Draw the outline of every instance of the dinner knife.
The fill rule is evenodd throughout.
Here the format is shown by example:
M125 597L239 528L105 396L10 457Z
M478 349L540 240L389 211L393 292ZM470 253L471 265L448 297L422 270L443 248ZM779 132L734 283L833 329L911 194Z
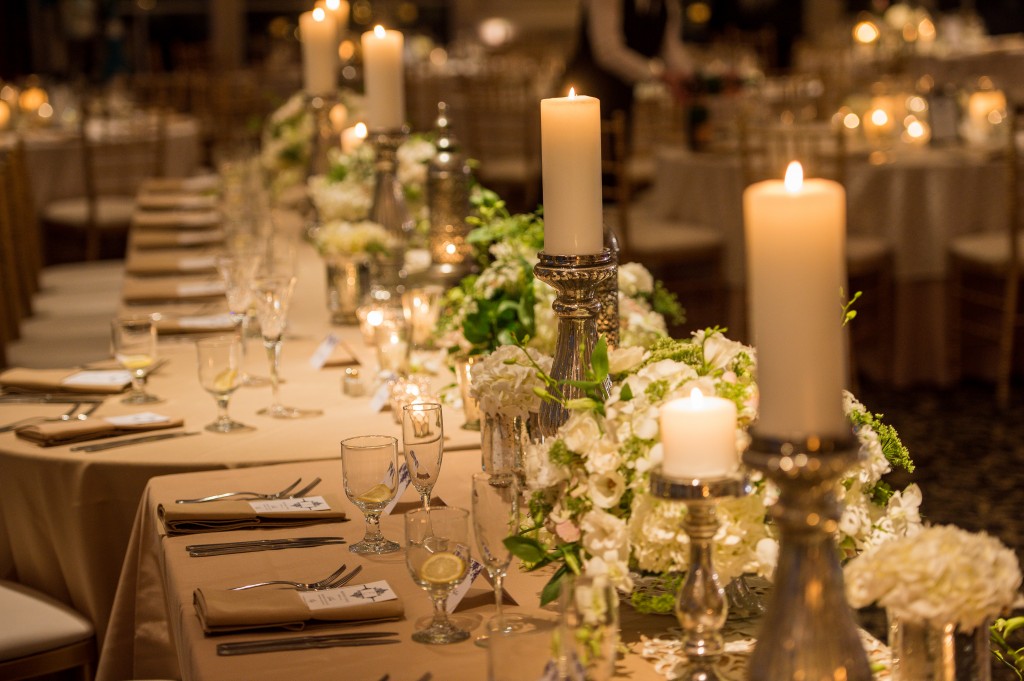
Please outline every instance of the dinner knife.
M260 544L243 544L236 546L231 546L208 548L197 547L188 548L189 557L209 557L251 552L325 546L346 544L346 540L339 538L334 539L297 541Z
M71 447L70 451L95 452L119 447L187 436L199 435L200 433L196 431L176 431L178 432L163 433L97 444Z
M263 546L279 544L285 544L315 542L333 542L342 543L345 541L343 537L337 536L314 536L310 537L279 538L216 543L194 544L185 546L187 551L196 551L222 549L252 546Z
M399 643L400 640L385 638L391 636L398 636L398 632L356 632L352 633L288 638L282 638L218 644L217 649L218 655L223 656L251 654L256 653L320 648L383 645Z

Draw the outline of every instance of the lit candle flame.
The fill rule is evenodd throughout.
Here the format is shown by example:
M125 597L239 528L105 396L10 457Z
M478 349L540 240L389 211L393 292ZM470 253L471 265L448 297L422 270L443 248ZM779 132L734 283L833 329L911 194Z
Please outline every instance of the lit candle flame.
M354 134L357 138L364 139L368 136L368 132L366 124L362 122L358 122L354 127Z
M386 32L383 26L378 24L374 28L374 33L375 37L380 38L386 37Z
M326 19L326 14L323 8L317 6L313 11L312 16L314 21L318 22L322 22Z
M887 124L889 120L887 112L882 109L876 109L871 112L870 120L875 126L882 126Z
M692 399L697 406L701 405L703 400L704 396L702 392L698 387L694 387L691 391L690 395L691 401Z
M326 0L325 4L327 8L333 11L337 11L340 7L340 0Z
M801 190L803 182L803 170L801 165L798 161L793 161L788 166L785 174L784 185L788 193L796 193Z
M574 87L570 87L570 90L568 96L571 100L572 99L576 97L576 95Z

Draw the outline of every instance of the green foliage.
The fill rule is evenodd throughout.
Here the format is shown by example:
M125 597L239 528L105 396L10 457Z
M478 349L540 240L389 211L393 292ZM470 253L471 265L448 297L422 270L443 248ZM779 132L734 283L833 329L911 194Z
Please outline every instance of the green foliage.
M866 410L862 412L852 412L850 417L854 427L866 426L877 432L884 455L893 467L913 473L915 467L908 450L901 440L895 428L881 420L885 416L881 414L874 414Z
M1013 670L1016 674L1018 679L1024 680L1024 646L1015 647L1009 640L1012 634L1018 630L1024 629L1024 615L1007 619L999 618L990 626L990 640L992 652L995 657Z
M654 310L664 316L667 322L671 325L676 325L684 323L686 319L685 314L685 310L679 302L676 294L665 288L661 280L655 280L654 289L650 298L650 302Z
M842 322L843 326L847 325L850 322L856 317L857 311L852 308L862 295L861 291L856 291L849 300L845 300L845 292L841 287L840 291L841 303L842 313L843 311Z
M685 573L666 573L663 577L662 587L656 590L635 589L630 596L631 605L639 612L646 614L660 614L673 613L677 592L685 576Z
M582 567L580 555L582 549L579 542L561 544L549 550L537 539L520 534L505 538L504 544L514 556L519 558L529 571L537 570L553 562L562 562L559 567L543 588L541 594L541 606L548 604L557 598L560 592L561 579L570 573L579 575Z

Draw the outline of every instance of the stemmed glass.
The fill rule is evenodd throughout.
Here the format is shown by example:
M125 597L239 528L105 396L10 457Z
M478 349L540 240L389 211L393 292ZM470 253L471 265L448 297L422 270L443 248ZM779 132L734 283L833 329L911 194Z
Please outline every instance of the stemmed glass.
M238 384L246 386L260 386L268 384L267 378L248 375L244 369L247 352L247 343L249 324L248 315L253 299L253 282L260 263L260 254L253 250L243 250L235 253L218 256L216 262L219 273L224 282L227 302L230 315L236 322L241 332L241 374Z
M347 438L341 442L341 452L344 490L349 500L359 508L365 518L365 537L348 548L351 552L359 554L382 554L397 551L401 548L399 544L384 537L380 529L380 515L397 493L398 479L397 439L389 436L370 435Z
M155 320L151 315L117 318L112 321L112 352L117 360L131 375L131 391L121 402L127 404L146 404L160 402L162 399L145 391L147 372L156 362L157 352L157 330Z
M438 477L443 455L443 423L442 406L437 403L413 403L403 407L402 420L404 453L412 483L422 499L424 510L429 508L432 489Z
M416 509L405 514L406 562L413 580L423 589L427 591L432 601L434 612L432 621L427 628L416 632L412 635L413 640L421 643L442 644L459 642L469 638L469 632L458 628L447 618L446 601L453 590L466 575L470 561L468 521L469 511L454 507L434 507L426 509Z
M504 540L518 531L519 505L519 487L516 475L509 471L497 473L478 472L472 475L472 510L474 531L482 562L493 580L496 606L495 614L488 623L486 629L491 634L507 634L523 627L518 617L506 617L503 612L503 583L512 559L511 553L505 545ZM483 635L474 641L479 645L487 645L488 637Z
M302 409L281 405L279 398L279 364L281 344L287 318L288 310L296 281L295 276L275 276L256 279L254 287L257 316L261 327L261 333L268 357L271 372L272 404L257 413L277 418L293 419L322 415L322 410Z
M228 412L228 406L231 395L242 384L243 341L235 335L199 339L196 344L199 381L202 387L215 397L218 407L218 418L204 428L209 431L223 433L251 431L255 428L230 419Z

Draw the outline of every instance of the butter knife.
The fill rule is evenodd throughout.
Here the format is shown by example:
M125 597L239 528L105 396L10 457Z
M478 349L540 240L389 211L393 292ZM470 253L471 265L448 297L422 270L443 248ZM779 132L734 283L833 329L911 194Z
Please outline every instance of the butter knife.
M217 653L221 656L239 655L256 653L321 648L362 646L396 644L399 640L384 637L398 636L398 632L356 632L352 633L270 639L255 641L225 643L217 645Z
M200 433L196 431L177 431L175 432L163 433L97 444L71 447L70 451L95 452L119 447L187 436L199 435Z

